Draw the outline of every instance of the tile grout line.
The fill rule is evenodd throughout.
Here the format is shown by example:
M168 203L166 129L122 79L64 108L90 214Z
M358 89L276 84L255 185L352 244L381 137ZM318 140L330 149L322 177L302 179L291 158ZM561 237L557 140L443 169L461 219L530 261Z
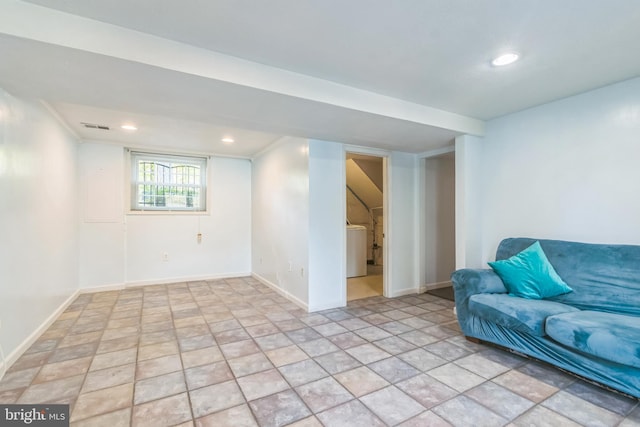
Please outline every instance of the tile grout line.
M318 415L342 405L349 404L355 400L364 404L360 399L388 387L393 387L408 397L413 399L412 395L400 388L397 384L413 379L421 375L425 375L451 388L450 384L442 382L430 375L431 371L441 366L454 366L466 372L474 373L474 371L459 363L465 358L478 355L490 362L497 363L506 368L506 371L495 374L488 378L481 376L482 382L461 392L455 391L455 395L447 399L441 400L434 405L429 406L423 405L424 411L401 422L405 422L417 418L428 412L437 416L433 409L462 397L469 399L485 409L490 413L512 422L526 416L539 407L559 416L565 417L577 422L568 412L561 413L555 411L545 404L552 403L548 400L562 393L567 393L575 399L581 400L597 409L608 410L605 406L590 399L582 398L580 394L576 394L577 390L572 391L571 387L580 381L572 377L568 377L556 383L552 376L540 379L542 383L555 388L554 392L546 396L539 401L533 401L515 389L493 382L499 377L509 372L517 372L533 379L538 379L535 372L547 372L544 365L530 359L522 359L520 363L514 364L507 359L501 361L500 358L490 357L492 351L501 351L487 346L478 347L467 345L459 331L453 328L456 319L445 315L445 311L449 308L447 303L440 304L440 300L433 301L415 296L395 299L372 299L373 304L368 304L364 301L343 308L313 313L302 314L297 307L293 308L278 298L274 300L274 305L255 305L255 295L234 281L230 282L223 281L229 292L217 295L211 282L203 281L206 285L207 294L199 294L202 290L195 284L200 282L181 283L179 287L173 288L169 285L160 285L151 289L147 292L141 291L140 297L140 315L135 316L138 320L135 349L135 360L132 397L130 402L131 408L129 421L132 425L134 420L136 375L138 366L138 359L143 338L146 334L143 330L143 317L145 302L145 294L152 299L150 309L157 308L165 304L160 304L166 297L166 307L169 312L170 326L180 357L180 364L182 375L182 381L186 391L192 423L196 421L186 374L185 363L180 342L202 336L200 335L190 335L190 331L185 331L184 337L179 333L180 329L196 328L193 332L197 332L197 325L184 322L183 328L176 328L176 316L182 309L174 311L173 307L192 304L197 308L197 316L202 317L206 326L202 332L206 330L211 337L212 344L208 347L197 347L192 350L216 347L219 351L226 368L231 372L235 384L242 396L243 403L202 415L204 417L243 405L247 406L253 420L259 424L259 419L249 403L262 399L273 396L279 393L291 390L309 412L311 415L298 419L302 420L311 417L319 421ZM372 345L376 348L390 355L378 361L365 364L356 358L359 367L364 367L378 373L369 366L372 364L395 358L407 364L417 371L414 375L394 382L383 377L388 384L381 389L374 390L364 395L357 397L350 390L345 389L351 398L345 402L335 404L315 414L280 370L282 368L302 361L293 362L280 366L275 366L263 348L258 343L258 338L279 334L287 338L294 346L306 355L305 361L311 361L317 364L317 358L327 354L342 352L348 355L347 349L358 347L362 345ZM238 378L229 365L229 360L223 352L211 328L213 324L225 321L208 322L202 310L206 305L198 304L198 297L202 297L207 304L214 305L220 304L230 313L233 321L237 322L238 327L230 330L240 330L247 337L230 343L248 341L260 351L248 354L262 354L270 363L287 386L285 390L262 396L249 402L238 382ZM131 298L123 298L122 291L118 291L111 303L105 303L99 300L94 301L93 297L78 305L78 314L67 328L62 328L65 334L56 340L55 346L50 350L48 355L39 364L29 386L25 387L14 399L18 401L33 383L44 367L55 352L59 350L59 345L68 337L81 334L71 334L70 332L82 318L82 314L93 304L99 305L94 309L98 310L97 318L100 314L101 304L108 304L111 309L107 317L98 339L90 342L96 344L87 369L83 374L81 385L77 395L73 398L76 405L89 378L90 371L105 333L109 330L108 325L118 308L124 308L125 303L118 305L124 299L134 300ZM482 400L477 400L468 393L487 384L492 384L503 388L507 391L532 403L531 407L519 414L512 416L503 411L498 412L485 405ZM442 364L424 370L398 356L416 350L424 351L442 360ZM313 327L329 323L343 327L345 332L326 336L320 333L317 338L301 341L289 335L298 331L307 329L317 332ZM322 353L314 357L306 350L301 345L308 341L325 340L337 348L327 353ZM411 345L415 348L398 352L388 351L381 345L381 341L389 338L396 338ZM360 344L350 345L344 348L334 342L331 338L348 333L364 341ZM435 340L422 345L407 340L401 334L417 331L428 335ZM272 320L268 316L268 306L277 309L274 313L286 313L293 318L289 321L300 323L301 327L290 329L294 324L288 325L284 323L278 324L290 320ZM632 415L640 405L636 399L630 407L623 406L615 412L609 411L620 419L616 425ZM234 311L251 310L264 319L264 323L258 323L250 325L252 321L242 322L245 317L237 317ZM255 336L249 332L249 327L270 324L276 329L269 333ZM412 319L428 320L425 316L432 314L438 319L431 325L418 328L411 325L420 325L418 321L404 324L403 320ZM323 365L319 365L320 369L328 376L302 383L298 387L328 378L335 380L342 388L346 388L335 376L339 373L332 374L326 370ZM407 332L392 332L381 326L393 322L404 325L410 328ZM426 312L414 314L409 312L410 317L396 318L400 312L414 307L426 310ZM328 322L324 323L307 322L302 319L316 314L321 315ZM363 317L377 315L388 317L389 321L370 323ZM350 320L362 320L370 326L346 326L342 323ZM448 348L457 348L456 352L462 352L467 353L456 356L455 352L449 355L440 353ZM376 336L376 330L382 330L391 335L373 340ZM429 347L440 343L447 344L448 347L438 347L438 352L433 353ZM105 415L119 410L105 410L108 412L97 414L93 414L86 419ZM376 328L365 334L369 339L362 336L357 332L369 328ZM180 394L176 393L156 398L148 402L156 401ZM437 327L447 330L436 333L435 329L430 333L427 329ZM243 279L245 286L254 287L248 280ZM385 316L385 314L394 310L393 317ZM234 302L229 302L224 299L231 296ZM415 334L412 338L419 340L421 336ZM184 299L184 293L189 295L188 301ZM376 414L369 410L369 414L377 418ZM163 331L165 329L160 329L147 334ZM473 367L470 363L474 363L470 360L466 366ZM148 378L154 378L165 374L159 374ZM275 347L274 351L285 347ZM435 308L434 305L438 305L443 308ZM346 372L352 369L347 369L339 372ZM150 341L149 345L158 344ZM545 368L542 371L535 367ZM158 359L156 356L148 360ZM247 314L247 318L254 315ZM217 298L220 303L214 302ZM160 344L168 341L159 341ZM194 341L195 346L200 345ZM425 305L429 305L428 311ZM193 316L183 317L187 319ZM552 374L556 371L548 371ZM153 299L158 296L158 300ZM334 315L328 317L324 315ZM341 317L346 315L350 317ZM234 307L237 303L238 307Z

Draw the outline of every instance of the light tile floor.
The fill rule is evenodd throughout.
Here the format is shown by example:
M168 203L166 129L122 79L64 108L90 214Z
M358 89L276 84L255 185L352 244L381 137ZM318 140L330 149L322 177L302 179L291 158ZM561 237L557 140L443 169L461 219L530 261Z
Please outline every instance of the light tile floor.
M470 343L461 336L448 300L425 294L391 299L376 297L349 302L348 307L309 314L250 277L155 286L81 295L10 369L0 383L0 403L69 403L72 426L299 426L551 426L640 426L638 401L596 387L551 368L492 347Z
M379 296L383 294L383 277L381 273L377 275L371 275L349 278L347 280L347 301L351 301L375 296Z

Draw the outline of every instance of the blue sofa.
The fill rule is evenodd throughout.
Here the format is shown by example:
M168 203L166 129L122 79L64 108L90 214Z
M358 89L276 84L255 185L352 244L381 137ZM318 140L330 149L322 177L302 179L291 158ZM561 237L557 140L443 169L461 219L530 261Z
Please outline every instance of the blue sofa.
M457 316L463 333L468 337L490 342L549 363L560 368L640 399L640 246L593 244L551 240L538 240L548 259L562 279L572 288L572 292L541 300L521 298L509 295L500 277L490 269L461 269L452 274ZM504 239L497 249L496 260L507 259L535 243L537 239L523 238Z

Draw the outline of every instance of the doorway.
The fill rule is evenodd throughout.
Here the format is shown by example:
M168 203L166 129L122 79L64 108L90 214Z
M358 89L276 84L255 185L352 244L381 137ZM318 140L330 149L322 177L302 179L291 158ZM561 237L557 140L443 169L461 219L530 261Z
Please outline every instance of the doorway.
M346 193L347 261L347 301L383 295L384 291L384 269L385 260L383 247L385 216L384 202L385 198L384 190L386 181L383 157L346 152Z
M435 156L426 158L423 165L424 175L424 204L423 208L424 246L423 262L424 274L424 286L427 292L453 301L453 292L450 277L455 268L455 152L450 152Z

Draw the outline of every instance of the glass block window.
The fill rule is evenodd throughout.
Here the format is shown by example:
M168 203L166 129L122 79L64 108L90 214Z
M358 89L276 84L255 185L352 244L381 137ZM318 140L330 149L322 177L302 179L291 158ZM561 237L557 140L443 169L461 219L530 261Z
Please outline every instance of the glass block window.
M131 210L136 211L206 211L206 181L207 159L200 157L193 157L146 153L131 152Z

